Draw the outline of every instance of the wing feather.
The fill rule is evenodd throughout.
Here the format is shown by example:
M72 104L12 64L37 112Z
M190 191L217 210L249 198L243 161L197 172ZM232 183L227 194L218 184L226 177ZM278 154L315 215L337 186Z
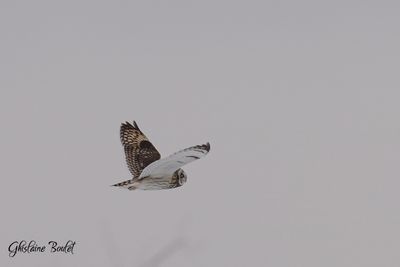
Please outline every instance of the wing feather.
M184 149L173 154L169 156L153 162L144 169L140 175L139 180L147 176L152 176L154 177L167 175L171 175L177 170L183 166L193 161L205 156L210 150L210 144L206 142L206 144L194 146Z
M134 178L139 177L142 171L150 164L155 161L160 159L161 155L139 128L134 120L133 125L128 122L122 123L120 129L120 137L122 145L123 145L127 164L129 170L132 174Z

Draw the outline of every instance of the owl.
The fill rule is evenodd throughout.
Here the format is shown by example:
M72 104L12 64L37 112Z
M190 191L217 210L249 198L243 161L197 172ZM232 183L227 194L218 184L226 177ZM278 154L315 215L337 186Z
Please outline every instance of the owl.
M134 120L133 125L128 122L122 123L120 129L120 137L124 150L128 168L131 173L133 178L113 185L114 186L124 188L131 190L139 189L144 190L156 190L176 188L182 186L187 180L187 175L181 167L206 155L210 150L210 144L207 142L206 144L193 146L179 151L167 157L161 158L161 155L140 129Z

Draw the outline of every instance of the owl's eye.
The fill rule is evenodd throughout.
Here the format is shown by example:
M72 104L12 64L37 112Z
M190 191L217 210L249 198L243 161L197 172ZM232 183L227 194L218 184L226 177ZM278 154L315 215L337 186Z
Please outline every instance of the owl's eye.
M184 174L183 172L179 174L179 178L178 181L179 185L183 185L186 181L186 177L185 172Z

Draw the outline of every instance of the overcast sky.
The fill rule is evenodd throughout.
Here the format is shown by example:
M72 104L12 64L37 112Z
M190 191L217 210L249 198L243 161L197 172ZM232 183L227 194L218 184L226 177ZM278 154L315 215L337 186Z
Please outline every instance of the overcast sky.
M2 212L0 234L0 266L188 267L212 266L335 267L400 266L399 162L400 140L399 113L400 5L394 1L113 1L5 1L0 1L0 119L1 125L0 152L1 168L0 207ZM189 181L182 188L162 191L128 191L108 186L130 178L119 137L120 122L135 120L163 156L189 146L211 142L211 151L207 156L184 167ZM10 259L7 250L12 241L25 239L45 246L51 239L59 242L76 241L74 255L45 253L19 254Z

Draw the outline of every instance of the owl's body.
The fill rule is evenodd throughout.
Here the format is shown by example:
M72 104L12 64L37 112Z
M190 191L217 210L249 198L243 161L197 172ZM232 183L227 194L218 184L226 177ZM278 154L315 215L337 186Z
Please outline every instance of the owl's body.
M135 122L131 124L127 122L121 125L120 133L121 141L124 147L125 154L128 167L134 178L113 185L131 190L139 189L144 190L156 190L176 188L181 186L187 181L187 175L180 167L202 157L208 153L210 149L209 143L202 145L193 146L177 152L165 158L160 159L161 157L159 153L139 128Z
M155 190L170 189L178 187L183 185L184 181L179 182L179 170L173 174L174 175L154 176L148 176L141 179L132 179L113 185L118 186L132 190L136 189L147 190ZM181 168L180 171L184 172Z

